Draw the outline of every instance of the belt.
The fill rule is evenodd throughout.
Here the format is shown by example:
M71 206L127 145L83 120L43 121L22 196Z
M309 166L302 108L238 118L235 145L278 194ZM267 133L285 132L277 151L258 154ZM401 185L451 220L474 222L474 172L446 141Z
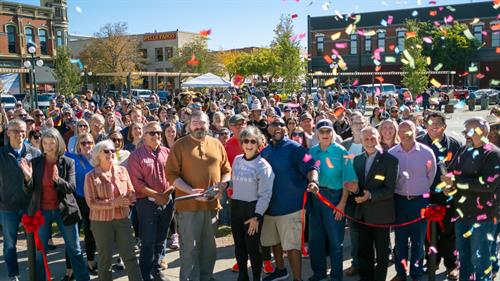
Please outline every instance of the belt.
M402 195L396 194L394 195L403 199L410 200L408 201L412 200L417 199L422 197L422 195Z

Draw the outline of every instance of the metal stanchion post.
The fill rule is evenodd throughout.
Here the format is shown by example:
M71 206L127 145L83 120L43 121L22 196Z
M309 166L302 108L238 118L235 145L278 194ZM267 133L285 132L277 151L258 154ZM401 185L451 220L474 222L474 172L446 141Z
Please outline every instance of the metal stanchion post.
M428 271L428 280L431 281L435 281L436 277L437 255L434 251L430 251L429 255L429 265L427 269ZM431 220L430 225L430 241L430 247L434 247L435 250L437 247L437 222Z
M29 280L32 281L36 281L36 248L34 240L34 233L26 233L27 241L28 262L29 274Z

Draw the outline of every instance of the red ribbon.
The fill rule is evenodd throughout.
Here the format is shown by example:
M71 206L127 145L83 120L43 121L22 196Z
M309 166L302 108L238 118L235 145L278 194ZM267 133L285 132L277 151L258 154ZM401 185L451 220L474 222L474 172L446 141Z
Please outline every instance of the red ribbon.
M428 220L426 233L426 237L427 241L431 240L430 234L431 234L430 228L430 224L432 221L437 222L440 227L441 231L444 231L444 225L442 220L444 219L446 213L446 209L444 206L438 205L431 205L421 210L421 216Z
M22 217L21 222L27 233L33 233L36 247L36 249L42 253L45 270L47 276L47 280L52 280L51 277L48 263L44 248L38 233L39 228L44 224L44 217L39 209L33 216L29 216L25 213Z
M415 223L424 219L424 216L419 217L407 222L405 222L398 224L373 224L358 220L346 214L346 213L339 209L334 205L327 199L319 192L314 193L317 199L324 204L334 211L339 213L348 219L357 223L371 227L380 228L394 228L407 226L411 224ZM305 207L307 200L307 191L303 194L302 215L302 242L301 249L303 255L307 255L307 251L305 248L305 238L304 234L305 224Z

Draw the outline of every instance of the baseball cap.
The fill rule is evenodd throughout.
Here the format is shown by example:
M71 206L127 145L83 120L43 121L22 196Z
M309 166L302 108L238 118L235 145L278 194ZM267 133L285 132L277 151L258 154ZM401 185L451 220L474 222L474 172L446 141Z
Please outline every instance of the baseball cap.
M243 115L239 114L234 114L236 115L231 116L229 120L229 124L232 125L236 124L237 122L241 120L245 120L245 117Z
M317 130L324 129L322 128L333 130L333 122L328 119L322 119L317 122L316 127Z
M300 122L301 122L307 119L313 120L313 118L311 114L306 112L307 113L303 113L300 117Z

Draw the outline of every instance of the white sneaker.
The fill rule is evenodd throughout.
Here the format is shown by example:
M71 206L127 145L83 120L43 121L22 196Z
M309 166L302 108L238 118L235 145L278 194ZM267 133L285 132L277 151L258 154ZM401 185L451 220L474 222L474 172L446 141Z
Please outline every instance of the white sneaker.
M18 276L13 276L12 278L11 276L9 280L12 281L19 281L19 280Z

